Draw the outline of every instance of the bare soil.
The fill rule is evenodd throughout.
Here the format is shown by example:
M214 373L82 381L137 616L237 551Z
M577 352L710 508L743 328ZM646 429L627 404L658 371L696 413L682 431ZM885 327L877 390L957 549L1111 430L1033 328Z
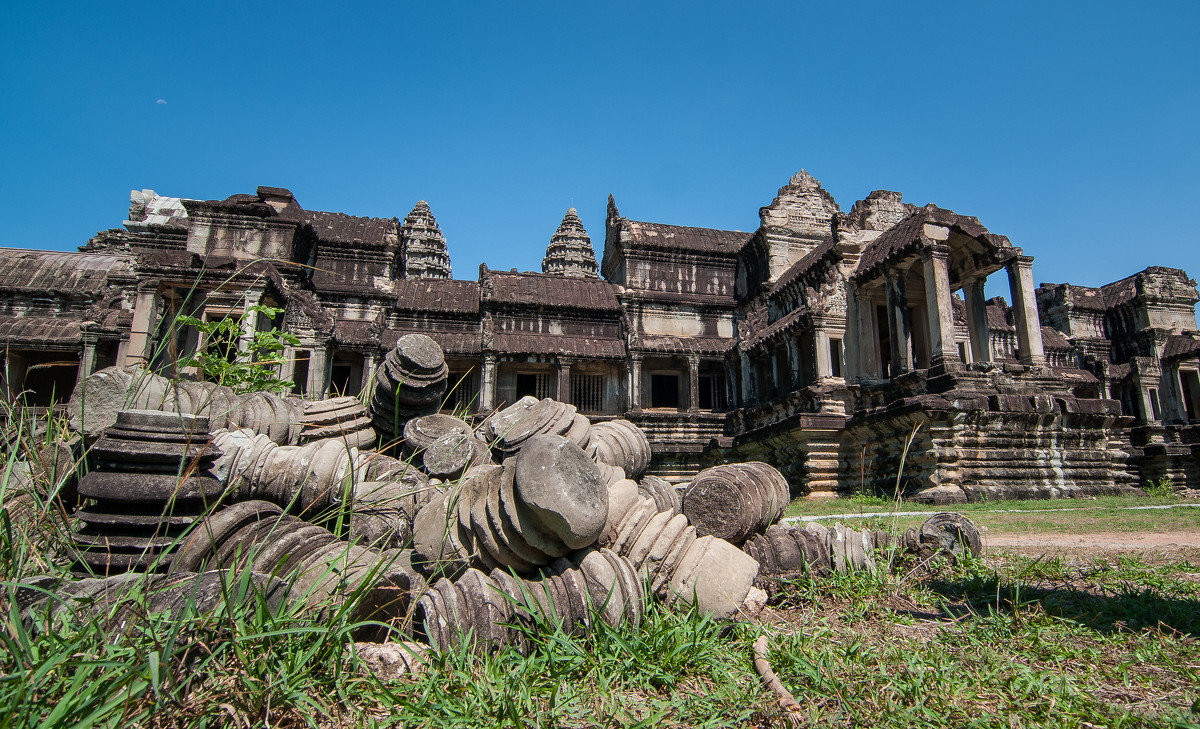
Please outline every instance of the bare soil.
M1047 532L1018 534L1008 533L984 534L985 549L997 549L1024 554L1070 554L1082 552L1095 553L1109 553L1180 552L1200 555L1200 529L1191 528L1160 531L1130 532L1105 531L1082 533L1065 533Z

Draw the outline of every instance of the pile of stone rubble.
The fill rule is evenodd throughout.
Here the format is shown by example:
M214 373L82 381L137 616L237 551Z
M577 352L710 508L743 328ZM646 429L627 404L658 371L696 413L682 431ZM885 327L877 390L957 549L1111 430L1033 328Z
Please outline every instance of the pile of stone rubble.
M402 337L377 370L368 408L350 397L314 402L275 396L238 396L212 385L177 384L132 368L102 370L87 378L71 402L72 421L89 445L90 472L80 480L74 558L79 569L114 576L101 588L52 587L66 605L76 596L126 585L128 571L179 576L173 584L192 584L217 570L249 571L263 584L286 581L292 596L318 611L353 599L360 616L389 622L437 651L468 641L479 651L526 644L524 625L551 620L576 633L602 623L639 625L648 591L667 604L685 603L719 619L756 614L765 603L771 579L801 573L878 568L881 549L921 556L979 548L978 533L968 521L945 514L899 538L842 527L778 525L789 498L787 481L767 463L723 464L702 472L681 489L646 472L653 455L645 434L628 420L591 421L567 403L525 398L474 423L436 412L446 391L447 368L440 347L426 336Z

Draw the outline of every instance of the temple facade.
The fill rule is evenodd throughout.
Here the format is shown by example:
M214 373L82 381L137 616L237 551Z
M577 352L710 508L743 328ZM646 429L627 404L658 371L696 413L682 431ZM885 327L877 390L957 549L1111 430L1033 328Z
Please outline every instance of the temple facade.
M401 220L305 210L287 189L267 187L218 201L188 200L135 190L124 226L99 233L74 253L0 249L0 332L5 396L35 408L66 400L74 383L100 366L142 364L168 375L195 377L175 366L178 359L207 345L196 331L176 324L179 313L212 321L263 303L281 312L273 320L260 313L243 321L246 342L256 329L280 328L299 338L278 367L303 397L362 393L382 355L405 333L427 333L445 349L453 386L444 408L461 412L489 411L528 395L569 401L593 420L624 417L644 428L655 446L654 472L680 482L714 461L757 458L781 468L796 494L824 495L901 486L914 497L934 501L1120 493L1166 477L1180 488L1200 488L1200 342L1195 315L1196 283L1181 270L1155 267L1100 288L1034 282L1033 258L974 218L930 205L917 207L893 191L874 191L845 212L815 178L801 171L759 213L760 227L749 233L629 220L610 196L600 259L574 208L551 234L540 273L480 269L475 279L452 279L449 247L427 203L421 201ZM991 275L1007 281L1010 297L986 299L983 286Z

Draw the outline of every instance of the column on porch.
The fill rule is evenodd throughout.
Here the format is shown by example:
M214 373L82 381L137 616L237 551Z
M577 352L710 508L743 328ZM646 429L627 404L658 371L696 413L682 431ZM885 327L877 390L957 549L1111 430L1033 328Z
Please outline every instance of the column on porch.
M930 347L930 367L936 367L960 362L954 338L953 306L951 297L948 266L949 248L944 244L933 244L922 250L921 257L923 262L926 296L927 319ZM927 225L925 229L935 228L940 231L945 229Z
M641 411L641 375L642 353L630 353L630 383L629 387L630 399L630 410L637 411Z
M911 325L906 292L905 272L898 269L889 269L886 275L886 292L890 334L892 377L910 371L912 367Z
M747 406L751 400L752 388L752 374L749 354L744 350L740 350L740 357L741 383L741 406Z
M376 358L374 352L369 351L364 353L362 371L361 391L366 392L369 398L374 381L375 361Z
M832 366L829 334L824 321L817 321L813 332L814 342L814 350L818 380L832 376Z
M565 357L558 357L558 364L557 387L557 400L566 403L570 403L570 371L573 360Z
M688 412L699 412L699 354L692 353L687 356L689 383Z
M329 384L329 343L319 343L312 348L310 356L306 396L310 399L318 400L324 398Z
M1022 363L1033 365L1045 365L1045 359L1040 322L1033 283L1031 256L1017 255L1006 264L1013 304L1014 321L1018 338L1019 358Z
M494 410L497 381L497 354L484 354L480 380L480 410L484 412Z
M141 362L149 362L151 355L151 335L157 324L158 313L157 308L157 281L139 288L135 301L133 317L128 341L122 347L123 351L119 352L118 363L123 366L132 365Z
M95 367L98 338L98 332L91 330L95 323L87 322L81 328L82 353L77 376L77 383L81 382L93 372Z
M801 366L799 346L794 333L788 333L785 340L787 352L788 370L788 391L795 390L801 386L800 378Z
M964 279L963 288L972 359L976 362L988 362L992 360L990 341L990 330L987 317L985 293L986 278L981 276Z

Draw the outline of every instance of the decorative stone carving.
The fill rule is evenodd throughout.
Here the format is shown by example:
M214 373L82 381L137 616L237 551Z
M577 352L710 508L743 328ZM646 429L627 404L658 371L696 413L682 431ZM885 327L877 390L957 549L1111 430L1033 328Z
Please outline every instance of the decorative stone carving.
M599 267L591 241L575 209L570 207L552 238L542 262L542 273L559 274L570 277L597 278Z
M712 534L735 544L742 544L750 535L763 531L781 517L790 499L787 481L778 471L768 464L757 462L718 465L699 473L684 492L681 510L700 535Z
M417 601L413 622L435 650L445 651L469 638L478 652L493 651L514 643L522 652L528 648L519 632L507 625L514 623L554 622L577 634L590 627L594 615L610 626L628 624L635 628L640 624L644 611L642 583L630 562L607 549L587 552L577 565L562 559L555 561L537 580L517 578L501 569L494 569L489 575L471 568L453 583L443 577Z

